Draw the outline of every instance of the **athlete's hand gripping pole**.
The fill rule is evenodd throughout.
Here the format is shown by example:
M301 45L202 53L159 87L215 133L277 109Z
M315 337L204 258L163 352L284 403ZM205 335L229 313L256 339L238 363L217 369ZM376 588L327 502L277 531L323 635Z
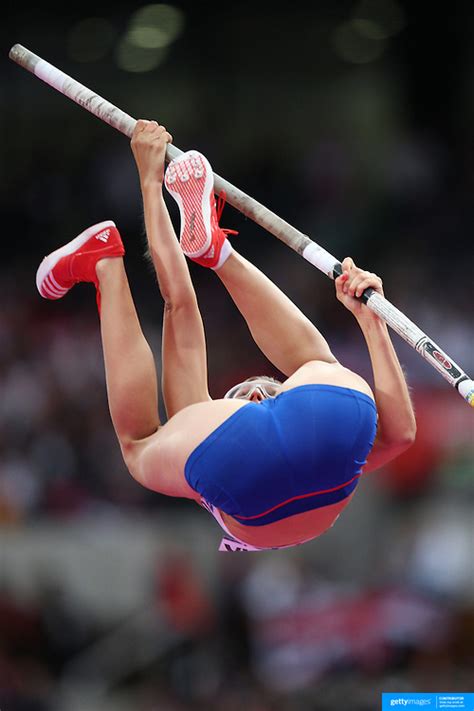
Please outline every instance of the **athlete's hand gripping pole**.
M334 279L342 273L340 262L322 247L254 199L215 173L214 182L215 192L225 191L228 203L282 241L331 278ZM453 386L470 405L474 408L474 381L435 343L417 326L385 298L369 288L360 297L364 302L425 359ZM137 121L117 107L21 45L16 43L11 49L9 55L12 60L102 120L131 138ZM166 158L169 162L183 153L173 145L168 143Z

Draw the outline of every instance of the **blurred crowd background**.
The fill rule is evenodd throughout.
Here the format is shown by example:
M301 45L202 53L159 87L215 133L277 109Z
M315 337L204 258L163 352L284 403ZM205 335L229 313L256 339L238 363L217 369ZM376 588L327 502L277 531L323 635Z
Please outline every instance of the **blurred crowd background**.
M473 286L474 164L474 6L468 1L442 5L384 0L301 3L98 3L66 3L58 10L47 4L8 6L0 27L0 209L2 232L0 335L0 708L4 711L320 711L379 710L382 691L474 691L474 432L472 412L447 382L393 333L393 339L412 391L418 422L417 443L395 462L363 480L351 505L331 532L300 548L257 554L218 554L218 525L192 502L169 499L139 487L124 468L108 413L94 287L83 284L57 303L43 301L35 289L35 272L43 256L97 221L115 219L127 247L126 265L140 317L160 368L162 302L152 271L145 260L142 209L136 171L128 140L7 59L11 45L21 43L136 118L153 118L168 127L178 148L202 150L216 171L342 259L347 256L383 277L386 296L434 339L467 373L474 374ZM323 331L339 360L371 379L370 363L361 334L349 313L335 300L333 283L288 248L228 206L220 224L239 231L233 242L243 254L264 270ZM214 275L191 264L208 340L210 391L215 398L247 375L278 372L259 354L242 320ZM179 227L174 203L167 199L174 223Z

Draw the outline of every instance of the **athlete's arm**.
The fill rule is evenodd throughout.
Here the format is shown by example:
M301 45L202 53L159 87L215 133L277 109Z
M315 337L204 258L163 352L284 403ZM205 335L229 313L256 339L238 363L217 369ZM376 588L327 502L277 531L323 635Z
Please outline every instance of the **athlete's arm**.
M139 120L131 139L131 146L138 170L144 209L144 219L150 254L154 265L160 290L165 303L163 326L162 353L162 390L168 418L188 405L210 399L207 381L207 359L204 329L189 271L185 258L179 246L163 195L163 183L166 146L172 139L166 129L155 122Z
M376 275L360 269L355 266L351 258L347 258L342 262L343 274L336 279L336 296L355 317L367 343L373 372L375 397L379 417L377 435L374 446L368 457L364 472L368 472L378 468L395 458L409 447L414 441L416 433L416 421L407 384L400 364L391 340L386 323L354 296L361 295L366 288L371 287L383 296L382 282Z

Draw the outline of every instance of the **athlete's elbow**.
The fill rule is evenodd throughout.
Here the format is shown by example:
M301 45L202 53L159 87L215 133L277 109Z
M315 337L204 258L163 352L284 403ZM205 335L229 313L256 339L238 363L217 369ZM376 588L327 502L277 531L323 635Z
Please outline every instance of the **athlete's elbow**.
M415 442L417 431L417 426L415 417L413 413L400 413L398 417L384 418L380 417L378 431L378 438L385 447L404 449L408 449Z
M397 436L392 438L388 444L392 449L396 450L400 453L410 448L414 443L416 439L416 425L412 426L414 427L410 427L397 434Z
M414 444L416 437L416 424L389 434L380 432L377 439L379 446L392 455L391 458L398 456Z
M416 437L416 433L417 432L413 433L410 432L400 439L397 446L402 452L407 450L414 444Z
M400 439L400 443L407 449L414 444L415 440L416 440L417 428L416 420L414 416L410 417L410 418L403 431Z

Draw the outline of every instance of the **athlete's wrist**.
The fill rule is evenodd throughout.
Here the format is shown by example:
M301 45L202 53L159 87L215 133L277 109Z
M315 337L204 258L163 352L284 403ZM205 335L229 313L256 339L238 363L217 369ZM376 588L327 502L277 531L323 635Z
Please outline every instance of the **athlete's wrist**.
M388 330L386 322L382 320L379 316L367 308L363 310L367 312L355 316L359 326L363 332L377 332L383 334L389 331Z

